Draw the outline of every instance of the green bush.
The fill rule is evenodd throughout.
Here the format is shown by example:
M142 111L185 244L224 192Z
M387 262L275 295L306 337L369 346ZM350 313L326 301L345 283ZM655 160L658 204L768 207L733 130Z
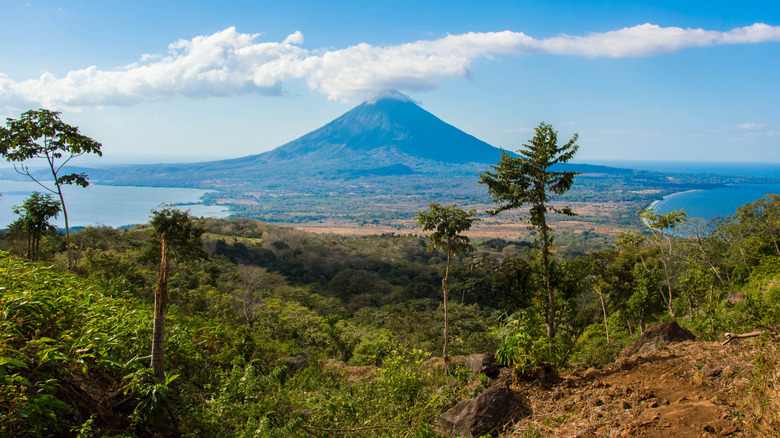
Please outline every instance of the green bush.
M498 359L507 366L514 366L522 375L536 367L547 363L559 366L564 365L566 349L560 340L556 338L551 339L547 336L543 319L533 307L518 311L509 317L503 327L499 330L500 344L496 354Z

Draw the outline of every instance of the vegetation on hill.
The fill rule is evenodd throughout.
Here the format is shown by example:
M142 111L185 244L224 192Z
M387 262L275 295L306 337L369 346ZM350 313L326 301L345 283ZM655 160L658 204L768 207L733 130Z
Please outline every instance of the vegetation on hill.
M568 161L576 151L575 138L559 149L551 126L542 124L523 158L504 155L496 169L481 176L502 211L529 204L532 229L542 235L533 242L466 238L476 213L434 203L417 215L420 227L436 231L428 238L393 233L363 238L312 234L248 219L198 219L171 207L153 212L152 223L121 230L92 226L63 236L46 222L62 205L33 197L17 224L2 234L0 257L0 436L333 436L441 436L440 414L476 394L515 393L513 416L482 431L529 436L566 431L587 412L592 423L582 435L654 432L661 413L649 420L624 412L640 401L655 409L665 400L647 393L645 384L606 425L607 410L578 410L576 400L590 399L596 407L615 400L619 393L565 392L601 375L592 369L579 376L577 369L602 368L612 376L650 361L663 362L685 377L684 365L661 353L663 344L624 346L638 338L643 342L648 324L676 319L702 339L712 341L729 331L729 340L759 337L752 358L742 348L729 366L752 367L736 384L759 402L745 402L744 394L713 389L711 364L690 363L690 380L675 381L681 387L708 386L707 411L719 418L699 418L699 431L768 436L778 425L778 325L780 321L780 196L773 194L744 206L732 217L703 222L678 211L662 215L647 210L640 215L649 228L618 235L612 243L557 233L565 245L554 245L549 217L573 215L571 208L550 203L550 194L569 195L575 173L547 168ZM557 383L564 389L548 398L565 401L558 411L546 413L541 425L527 418L541 407L526 402ZM645 197L646 192L624 193L636 177L598 193L598 200ZM435 190L395 186L392 190L417 192L417 198L392 211L401 218L411 206ZM591 390L618 383L624 397L636 390L623 384L631 378L616 376L592 383ZM485 365L488 355L466 358L466 354L494 352L506 369ZM679 349L697 361L715 359L717 353ZM353 186L355 199L378 188ZM556 379L559 370L574 369L575 378ZM72 173L60 181L80 183L84 175ZM383 197L389 206L399 197ZM633 354L650 349L649 357Z
M4 251L0 257L0 416L0 435L29 436L307 436L349 430L356 436L436 436L438 415L487 386L490 379L474 375L454 359L446 376L441 359L443 323L440 281L446 267L446 253L426 251L426 239L410 236L349 237L311 234L246 219L189 219L202 230L204 257L171 259L166 347L166 379L158 382L149 368L152 334L152 299L160 253L159 239L147 225L124 230L93 226L73 233L75 269L66 275L67 258L60 235L48 234L41 239L41 262L31 263ZM559 253L551 272L561 319L557 335L550 341L545 333L546 289L532 266L535 249L529 244L498 239L474 241L475 251L454 259L449 271L449 349L453 357L494 350L521 375L546 362L562 367L604 367L651 322L670 320L670 305L679 321L703 340L716 340L726 332L763 331L761 348L751 359L757 380L749 397L760 397L765 403L744 403L728 417L743 429L763 434L778 421L775 411L755 412L777 403L778 368L770 353L776 351L780 304L780 253L777 249L778 195L743 206L735 216L707 223L686 219L677 238L659 241L644 235L623 235L615 246L582 255ZM4 234L3 247L23 255L26 249L26 237Z

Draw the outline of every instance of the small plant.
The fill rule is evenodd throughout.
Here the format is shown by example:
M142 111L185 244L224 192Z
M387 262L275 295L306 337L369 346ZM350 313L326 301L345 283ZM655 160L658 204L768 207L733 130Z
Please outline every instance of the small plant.
M517 312L509 318L500 332L501 343L497 353L498 359L507 366L514 366L521 374L525 374L536 367L546 363L557 365L563 365L565 350L559 341L555 338L549 338L543 329L544 323L542 319L532 307Z
M170 384L178 378L179 374L166 374L163 382L158 382L150 369L145 368L129 376L131 381L127 391L136 393L137 403L130 418L138 431L156 434L160 428L167 428L166 423L170 422L176 429L178 421L171 407L171 401L173 394Z

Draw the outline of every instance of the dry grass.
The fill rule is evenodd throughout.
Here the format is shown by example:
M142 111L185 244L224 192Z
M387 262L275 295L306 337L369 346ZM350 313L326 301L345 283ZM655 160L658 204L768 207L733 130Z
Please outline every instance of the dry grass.
M774 341L765 342L754 356L753 360L755 367L753 374L754 379L749 391L745 398L745 404L749 409L750 414L746 420L760 437L777 437L780 433L780 345L776 336Z

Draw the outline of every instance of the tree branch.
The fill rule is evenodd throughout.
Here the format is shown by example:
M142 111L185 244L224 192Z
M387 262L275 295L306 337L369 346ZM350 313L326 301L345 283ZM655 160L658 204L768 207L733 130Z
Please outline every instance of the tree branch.
M726 333L725 332L724 337L728 339L722 343L722 345L726 345L734 339L743 338L747 338L760 336L764 332L762 331L755 331L753 332L741 334Z
M19 174L28 176L31 179L40 186L46 190L54 194L58 193L54 190L53 190L46 186L35 178L35 177L31 175L29 171L29 167L23 164L19 164L22 170L17 169L15 162L14 166L14 170Z

